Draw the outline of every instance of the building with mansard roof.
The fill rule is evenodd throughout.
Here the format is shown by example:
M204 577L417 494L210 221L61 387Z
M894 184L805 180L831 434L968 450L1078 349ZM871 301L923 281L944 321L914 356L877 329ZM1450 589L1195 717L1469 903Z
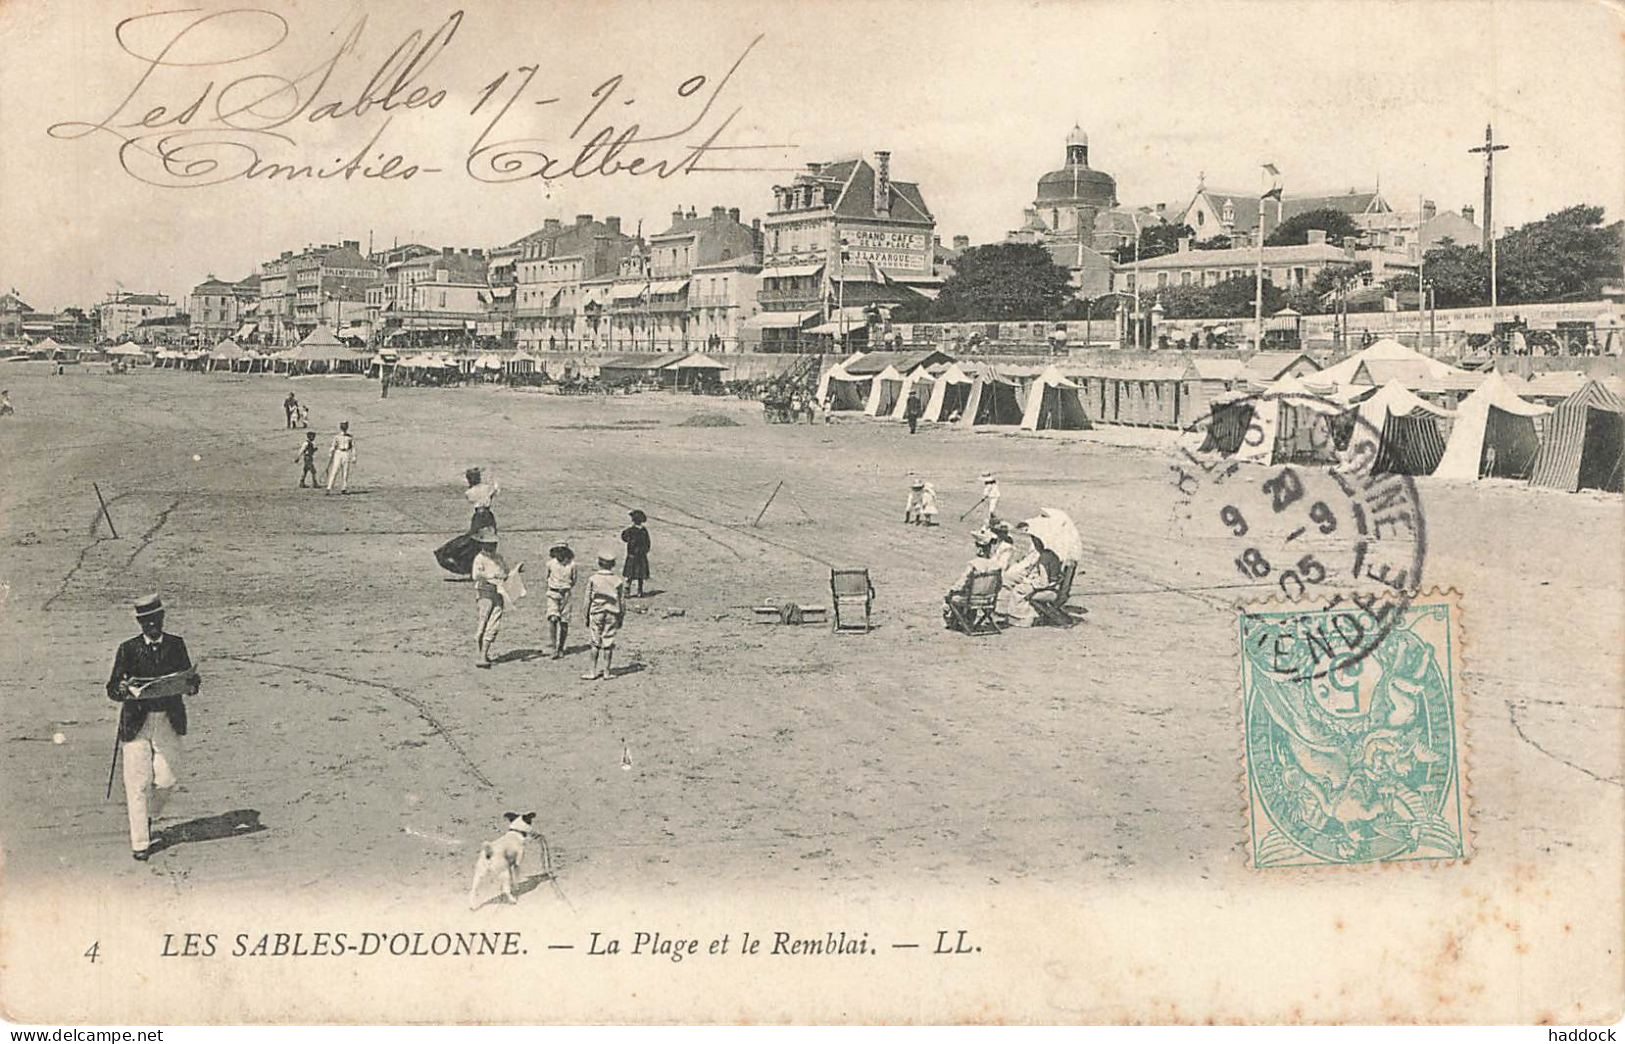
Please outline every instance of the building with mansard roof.
M762 220L763 248L759 314L745 321L767 351L831 346L832 339L857 344L867 335L868 318L877 309L935 294L942 281L935 271L934 218L917 183L892 179L890 152L876 151L873 164L861 157L809 165L788 184L774 186L774 209Z

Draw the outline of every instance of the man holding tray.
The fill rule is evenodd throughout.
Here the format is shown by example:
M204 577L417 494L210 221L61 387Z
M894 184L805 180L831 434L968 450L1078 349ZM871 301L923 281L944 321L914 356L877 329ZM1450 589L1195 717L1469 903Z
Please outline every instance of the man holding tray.
M122 704L117 739L124 763L123 772L133 857L145 862L152 844L151 821L160 814L177 781L176 772L188 724L184 696L197 694L200 684L182 638L164 632L164 607L156 593L137 601L134 612L143 632L119 645L107 688L108 697Z

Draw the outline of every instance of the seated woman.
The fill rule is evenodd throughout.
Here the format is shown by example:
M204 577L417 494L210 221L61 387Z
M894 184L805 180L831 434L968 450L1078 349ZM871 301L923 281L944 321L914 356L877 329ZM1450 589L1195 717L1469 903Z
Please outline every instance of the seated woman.
M945 606L943 612L945 625L950 628L956 627L955 609L963 612L967 605L972 584L976 577L1000 572L998 567L989 556L994 540L993 535L985 529L972 535L977 555L970 561L955 583L944 596Z
M1059 556L1045 546L1039 537L1031 533L1025 533L1033 548L1027 556L1006 571L1005 576L1009 598L1005 599L1001 590L1001 611L1005 613L1014 626L1031 626L1038 616L1031 606L1033 602L1053 603L1058 598L1063 569Z

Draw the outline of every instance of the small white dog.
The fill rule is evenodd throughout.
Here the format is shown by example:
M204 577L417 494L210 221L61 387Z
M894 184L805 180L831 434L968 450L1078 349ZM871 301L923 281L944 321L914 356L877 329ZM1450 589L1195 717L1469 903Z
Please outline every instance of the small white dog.
M508 824L507 830L497 839L483 843L477 859L469 894L469 908L476 909L480 904L477 898L478 889L488 873L500 873L502 885L501 896L509 903L516 902L513 890L519 879L518 873L527 843L533 839L540 843L543 874L550 873L552 868L551 853L545 837L531 828L536 812L521 814L506 811L504 817Z

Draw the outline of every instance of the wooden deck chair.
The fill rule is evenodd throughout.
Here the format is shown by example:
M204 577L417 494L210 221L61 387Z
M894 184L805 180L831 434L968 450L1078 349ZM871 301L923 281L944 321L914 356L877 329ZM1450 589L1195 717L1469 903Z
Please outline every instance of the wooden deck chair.
M833 616L832 629L834 633L855 632L868 633L872 628L870 617L875 592L867 569L831 569L830 582L832 594ZM861 623L857 618L861 609Z
M1000 634L1002 630L996 615L998 596L1002 586L1002 572L990 571L972 576L969 589L962 603L951 601L946 604L950 626L968 635Z
M1036 624L1041 625L1071 627L1077 622L1077 618L1068 613L1067 607L1078 563L1068 562L1064 567L1057 590L1057 596L1053 601L1043 602L1028 600L1037 615Z

